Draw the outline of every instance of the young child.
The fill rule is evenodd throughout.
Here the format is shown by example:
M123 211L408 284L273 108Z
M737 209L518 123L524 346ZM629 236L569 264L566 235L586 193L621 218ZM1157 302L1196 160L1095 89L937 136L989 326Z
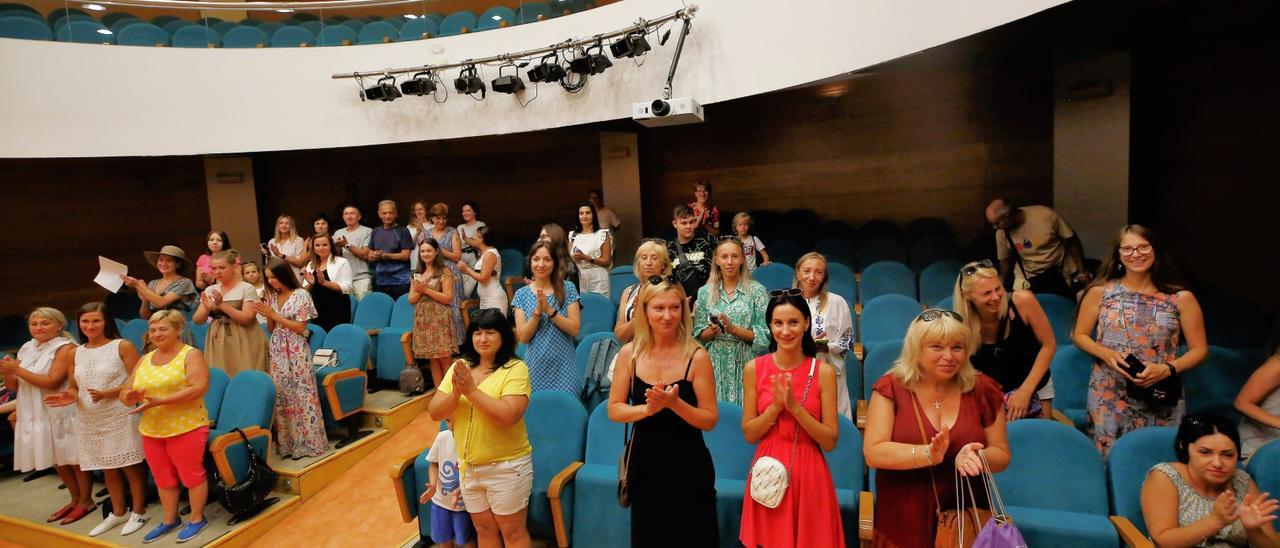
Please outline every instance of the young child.
M255 261L246 261L242 264L241 271L241 276L243 280L253 286L257 293L259 300L266 300L267 296L267 288L262 275L261 268ZM260 324L267 324L266 318L259 313L256 318Z
M761 259L760 266L768 265L771 261L766 251L763 242L758 238L749 234L752 220L749 214L745 212L739 212L733 218L733 225L736 235L742 243L744 250L746 266L753 271L757 268L757 260L756 253L760 253Z
M429 480L419 502L425 504L431 500L431 537L438 545L444 548L459 546L474 548L476 535L471 520L461 496L458 463L459 459L452 431L452 421L446 419L447 428L439 432L427 455L427 460L431 463L429 467Z

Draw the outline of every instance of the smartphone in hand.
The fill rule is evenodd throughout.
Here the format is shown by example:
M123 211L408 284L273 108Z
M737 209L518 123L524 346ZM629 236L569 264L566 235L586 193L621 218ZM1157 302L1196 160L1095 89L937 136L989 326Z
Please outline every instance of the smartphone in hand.
M1130 353L1124 359L1124 364L1121 368L1132 377L1136 378L1140 374L1147 368L1134 354Z
M712 313L708 313L708 319L710 323L724 330L724 326L719 317Z

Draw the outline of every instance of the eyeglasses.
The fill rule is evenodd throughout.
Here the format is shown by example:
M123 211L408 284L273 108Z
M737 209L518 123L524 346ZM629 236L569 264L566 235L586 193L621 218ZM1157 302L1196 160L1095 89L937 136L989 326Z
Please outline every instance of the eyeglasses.
M973 264L965 266L961 271L961 274L965 277L973 276L977 272L979 268L984 268L991 269L996 267L990 259L984 259Z
M928 309L919 314L914 321L931 322L943 317L948 316L955 320L963 323L963 318L957 313L951 310L934 308L932 309Z
M770 298L803 296L802 288L787 288L783 289L771 290L768 294Z
M655 275L648 278L648 283L651 285L659 285L665 282L672 285L679 285L678 279L673 275L663 276Z
M654 243L663 246L667 246L667 240L660 238L646 238L641 240L641 244L650 243Z
M1144 244L1136 246L1123 246L1118 248L1119 255L1126 257L1134 255L1135 252L1142 255L1146 255L1151 253L1153 248L1151 244Z

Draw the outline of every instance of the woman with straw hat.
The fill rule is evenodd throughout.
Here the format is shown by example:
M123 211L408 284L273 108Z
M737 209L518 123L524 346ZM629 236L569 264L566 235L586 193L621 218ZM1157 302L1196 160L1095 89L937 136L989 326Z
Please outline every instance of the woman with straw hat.
M181 313L186 320L190 321L198 303L198 292L193 281L184 276L190 266L183 250L177 246L165 245L158 251L144 251L144 258L160 272L161 277L144 284L140 279L122 275L124 283L136 291L141 301L140 318L147 319L155 312L161 310L175 310ZM184 343L192 344L190 330L182 329L182 339Z

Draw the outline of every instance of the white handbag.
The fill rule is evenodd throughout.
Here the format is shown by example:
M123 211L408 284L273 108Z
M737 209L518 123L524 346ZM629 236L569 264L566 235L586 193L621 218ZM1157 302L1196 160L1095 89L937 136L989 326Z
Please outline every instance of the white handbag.
M338 358L337 351L333 349L322 348L315 351L312 363L314 368L333 367L338 365Z
M750 497L761 505L771 509L779 506L789 485L789 466L784 464L776 458L769 456L761 456L756 459L751 468L750 489ZM816 359L812 358L803 396L800 402L801 406L805 403L816 368ZM793 462L798 439L800 426L797 424L791 452L791 459Z

